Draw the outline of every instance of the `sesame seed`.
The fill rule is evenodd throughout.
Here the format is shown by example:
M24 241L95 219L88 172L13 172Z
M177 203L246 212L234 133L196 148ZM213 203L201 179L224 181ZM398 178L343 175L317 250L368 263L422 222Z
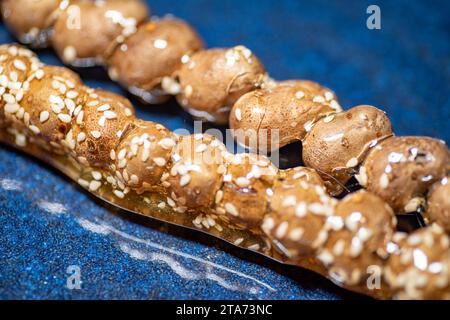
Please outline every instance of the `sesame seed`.
M382 189L386 189L388 187L389 183L389 179L387 175L388 174L383 173L380 177L379 182L380 186Z
M118 190L114 190L113 192L118 198L122 199L126 196L125 195L122 191Z
M24 62L18 59L15 59L13 63L15 68L16 68L22 71L26 71L26 66Z
M229 203L226 203L224 207L226 211L227 212L232 215L234 216L238 216L239 214L238 210L236 208L233 204L228 202Z
M300 99L304 98L305 94L303 91L298 91L295 93L295 97L300 100Z
M168 44L166 40L160 39L156 39L153 44L155 48L160 49L164 49L167 47L167 43Z
M326 100L329 101L333 100L334 96L334 94L332 92L328 91L324 94Z
M101 132L99 131L93 130L95 131L92 131L90 132L93 137L97 139L101 137Z
M317 257L318 261L319 260L326 266L330 265L334 260L334 258L327 250L323 250Z
M98 105L99 103L99 101L95 100L91 101L86 104L88 107L94 107Z
M96 109L98 110L96 111L102 112L110 109L110 105L108 104L104 104L102 105Z
M236 184L240 187L246 187L250 185L250 181L247 178L243 177L238 177L236 180Z
M304 128L306 132L310 132L313 126L314 122L311 120L309 121L308 121L304 124Z
M111 120L117 118L117 114L115 112L111 111L105 111L104 114L105 118Z
M323 103L325 102L325 98L322 96L317 95L317 97L316 95L313 99L313 102L319 103Z
M84 132L80 132L77 137L77 142L79 143L83 142L86 138L86 136Z
M324 123L328 123L332 121L333 120L335 116L334 115L330 115L326 117L325 117L323 121Z
M104 127L107 119L105 118L107 117L102 116L98 121L98 125L102 127Z
M282 205L284 207L295 206L297 201L296 197L294 196L287 196L284 200L283 198Z
M37 135L38 134L40 133L40 129L37 127L33 125L30 125L29 128L33 133Z
M101 186L101 182L100 181L92 180L89 184L89 189L90 191L94 191L94 192L98 190Z
M41 69L40 69L36 71L35 75L38 80L42 79L44 76L44 71Z
M14 95L7 93L5 93L2 98L3 98L3 100L7 103L12 104L16 103L16 99Z
M93 178L96 180L101 180L102 176L101 172L97 171L92 171L91 173Z
M242 119L241 109L240 108L236 108L235 112L235 116L238 121L241 121Z
M302 228L294 228L289 234L289 238L293 241L299 241L303 235L304 233L304 229Z
M295 213L296 216L300 218L304 217L305 216L307 212L307 208L306 203L302 202L300 204L296 206Z
M223 196L223 192L224 191L221 190L217 191L217 192L215 196L215 202L216 204L220 203L221 199L222 201Z
M352 168L358 165L358 161L359 162L357 158L356 157L352 157L354 158L349 159L347 163L346 162L346 167L348 168Z
M76 122L79 126L80 125L83 123L84 114L84 111L80 111L78 115L77 114Z
M19 109L20 108L19 104L15 103L7 103L4 108L4 112L7 113L13 114L16 113Z
M159 207L157 208L164 209L166 207L166 203L164 202L160 202L157 206Z
M154 161L156 165L161 167L165 166L166 162L166 160L165 159L160 157L157 157L152 160Z
M278 227L275 233L275 235L278 239L282 239L286 235L288 228L289 225L287 221L283 221Z
M59 120L65 123L70 123L72 118L71 117L70 115L66 114L58 114L58 116Z
M42 111L40 114L40 122L42 123L46 122L49 118L50 115L48 111Z
M78 92L71 90L66 93L66 97L70 99L74 99L79 95Z
M184 89L184 93L186 97L190 97L192 95L193 91L193 89L191 85L187 85Z
M158 146L159 145L165 149L168 150L175 146L175 144L176 144L174 140L169 138L163 138L158 142Z
M180 186L182 187L188 185L191 180L191 176L188 174L184 175L180 178Z
M244 240L244 238L239 238L237 239L233 242L235 246L236 244L237 246L241 244Z

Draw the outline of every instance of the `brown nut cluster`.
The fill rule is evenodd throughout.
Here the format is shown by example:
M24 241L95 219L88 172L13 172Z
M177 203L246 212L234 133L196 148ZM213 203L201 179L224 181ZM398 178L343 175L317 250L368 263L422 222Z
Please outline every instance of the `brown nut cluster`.
M182 66L175 74L180 86L180 92L177 96L177 99L182 106L195 117L213 122L226 123L230 109L239 97L246 93L259 87L265 75L265 71L263 66L255 55L247 48L243 46L238 46L228 49L212 49L200 51L184 58Z
M450 181L449 183L450 176L447 176L434 184L431 189L428 195L427 201L428 207L426 212L426 216L430 221L438 223L441 226L448 232L450 233Z
M328 217L327 221L329 236L316 257L327 267L329 276L337 283L348 285L357 285L367 280L369 267L382 265L381 259L387 257L388 253L387 245L391 241L396 225L396 219L392 210L382 199L367 191L361 190L347 196L337 204L333 215Z
M72 129L65 140L71 138L73 142L73 148L77 156L78 161L85 165L93 167L105 167L111 163L110 151L116 148L121 140L122 136L127 130L130 123L130 119L134 119L131 104L125 99L116 99L117 95L100 90L86 89L83 104L73 114L75 121L72 121Z
M193 208L208 208L213 204L217 192L221 186L226 168L223 155L226 151L225 146L218 140L212 136L201 134L192 134L194 135L181 136L177 144L172 153L172 165L165 180L167 189L169 194L168 204L180 211L185 210L186 207ZM156 164L162 167L166 167L166 161L161 160Z
M52 44L55 50L65 63L77 66L88 66L98 64L102 64L108 56L118 44L123 42L126 38L135 32L138 24L146 19L148 14L147 6L140 0L110 0L104 1L76 0L71 2L67 8L61 12L54 26L54 33L52 39Z
M227 154L225 161L227 162L226 171L223 178L223 185L219 191L217 191L215 198L215 210L220 216L224 220L244 229L249 229L253 231L259 232L261 223L268 206L271 194L271 188L277 176L278 170L266 157L253 154Z
M8 27L12 32L22 43L38 47L46 46L48 41L50 30L55 20L55 16L54 14L59 7L62 0L2 0L0 4L3 20Z
M139 26L136 33L130 36L122 45L117 48L108 61L110 78L118 81L133 93L150 102L156 102L164 95L177 93L177 84L173 83L170 78L175 71L182 65L183 57L187 57L187 54L197 51L203 47L202 41L195 31L187 24L180 20L172 18L163 18L165 19L151 21ZM163 80L165 90L161 87Z
M322 187L317 185L311 185L304 181L300 181L293 185L289 183L285 184L282 180L274 185L270 204L269 213L265 215L261 228L277 249L284 255L293 261L308 257L313 256L322 245L326 242L328 237L327 222L327 218L332 216L337 201L327 195Z
M330 114L340 111L340 107L333 92L311 81L299 80L295 81L285 81L269 85L265 88L252 91L242 96L234 105L230 117L230 126L234 131L235 138L239 144L247 146L252 150L270 150L279 148L295 141L302 140L317 120Z
M138 193L148 190L152 190L160 183L166 168L160 164L168 164L174 147L177 142L176 137L162 125L153 122L137 120L133 123L133 127L125 136L117 147L111 151L111 159L115 161L115 177L112 178L113 185L121 184L137 189ZM125 187L120 186L122 190Z
M404 234L395 234L394 241L391 245L393 251L387 263L384 273L384 277L393 292L394 298L399 299L450 299L450 252L449 248L450 240L448 235L444 233L444 230L436 224L417 230L408 235Z
M336 179L341 183L345 184L355 172L355 170L365 158L369 149L377 145L378 142L389 137L393 134L390 121L384 112L372 106L361 105L352 108L344 112L330 115L316 122L303 141L303 160L306 165L317 170L325 180L330 180L330 177Z
M433 183L440 180L447 175L450 164L450 154L448 149L443 141L426 137L392 137L383 141L373 148L372 148L359 172L358 179L363 186L368 190L373 192L379 196L385 201L398 213L413 212L419 209L424 203L424 196Z

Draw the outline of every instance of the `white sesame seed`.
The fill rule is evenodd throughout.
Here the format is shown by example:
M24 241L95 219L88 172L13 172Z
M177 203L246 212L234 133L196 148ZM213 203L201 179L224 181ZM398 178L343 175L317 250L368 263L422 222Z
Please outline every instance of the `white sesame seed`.
M89 189L90 191L94 191L94 192L98 190L101 186L101 182L100 181L92 180L89 184Z
M297 201L295 196L287 196L287 198L286 196L284 200L283 198L282 205L284 207L295 206Z
M324 123L328 123L332 121L333 120L335 116L334 115L330 115L328 116L323 119L323 120Z
M38 134L40 133L40 129L37 127L33 125L30 125L29 128L33 133L37 135Z
M380 177L379 182L380 186L382 189L386 189L388 187L389 183L389 179L387 175L388 174L383 173Z
M304 98L305 94L303 91L298 91L295 93L295 97L300 100L300 99Z
M221 190L217 191L217 192L215 196L215 202L216 204L220 203L221 199L222 201L223 196L223 192L224 191Z
M163 138L158 142L158 146L159 145L165 149L168 150L175 146L175 144L176 144L174 140L169 138Z
M302 228L294 228L289 234L289 238L293 241L299 241L302 237L304 233L304 229Z
M180 186L182 187L188 185L191 180L191 176L188 174L184 175L180 178Z
M157 208L164 209L166 207L166 203L164 202L160 202L157 206L159 207Z
M352 157L354 158L349 159L347 163L346 162L346 167L348 168L352 168L358 165L358 161L359 162L357 158L356 157Z
M75 99L79 94L78 92L71 90L66 93L66 97L70 99Z
M90 132L93 137L97 139L101 137L101 132L99 131L93 130L95 131L92 131Z
M166 162L166 160L165 159L160 157L157 157L153 159L153 160L157 166L161 167L165 166Z
M241 121L242 119L241 109L240 108L236 108L235 112L235 116L238 121Z
M236 208L233 204L228 202L229 203L226 203L224 207L226 211L227 212L232 215L234 216L238 216L239 214L238 210Z
M15 59L13 63L15 68L16 68L22 71L26 71L26 66L24 62L18 59Z
M107 119L105 118L107 117L102 116L98 121L98 125L102 127L104 127Z
M328 91L324 94L326 100L329 101L333 100L334 98L334 94L332 92Z
M19 109L20 108L19 104L15 103L7 103L4 108L4 112L7 113L13 114L16 113Z
M96 180L101 180L102 176L101 172L97 171L92 171L91 173L93 178Z
M275 233L275 236L279 239L281 239L285 236L288 229L289 225L287 221L283 221L278 227Z
M7 93L5 93L2 98L3 98L3 100L7 103L12 104L16 103L16 99L14 95Z
M296 206L295 213L296 216L300 218L304 217L305 216L307 212L307 208L306 203L302 202L300 204Z
M106 111L105 110L104 115L106 118L107 119L111 120L117 118L117 114L115 112L111 111Z
M114 190L113 192L118 198L122 199L126 196L125 195L122 191L118 190Z
M79 143L83 142L86 138L86 136L84 132L80 132L77 137L77 142Z
M240 187L247 187L250 185L250 181L247 178L243 177L238 177L236 180L236 184Z
M50 115L48 111L42 111L40 114L40 122L42 123L46 122L49 118Z
M167 41L162 39L156 39L153 44L155 48L160 49L165 49L167 46Z
M313 99L313 102L320 103L324 103L326 101L324 97L322 96L317 95L317 97L316 95Z
M72 119L70 115L66 114L58 114L58 119L63 122L66 123L70 123Z
M110 105L108 104L104 104L102 105L96 109L98 110L96 111L103 112L110 109Z
M99 103L99 101L95 100L91 101L86 104L88 107L94 107L98 105Z
M38 80L42 79L44 76L44 71L41 69L40 69L36 71L35 75Z

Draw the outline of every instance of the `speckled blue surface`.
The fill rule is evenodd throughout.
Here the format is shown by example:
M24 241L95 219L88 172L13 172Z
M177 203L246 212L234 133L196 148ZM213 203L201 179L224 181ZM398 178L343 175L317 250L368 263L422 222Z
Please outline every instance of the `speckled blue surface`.
M361 297L340 289L313 273L296 268L283 266L245 251L238 250L214 239L129 214L104 206L52 169L6 147L0 146L0 298L7 299L106 299L336 299ZM431 135L450 142L449 120L450 116L450 1L440 1L267 1L155 0L150 3L155 14L172 13L187 20L197 28L209 46L229 46L242 43L251 48L261 59L275 79L306 78L318 81L335 90L345 108L358 104L372 104L386 110L392 121L397 134ZM160 107L146 107L133 100L141 117L161 122L171 129L191 128L191 121L173 102ZM119 87L108 80L103 69L82 70L82 75L87 84L126 94ZM372 31L366 28L366 7L372 3L379 4L382 12L382 30ZM72 265L80 266L82 283L80 291L66 288L67 268ZM60 64L50 50L38 53L46 63ZM14 41L1 25L0 43Z

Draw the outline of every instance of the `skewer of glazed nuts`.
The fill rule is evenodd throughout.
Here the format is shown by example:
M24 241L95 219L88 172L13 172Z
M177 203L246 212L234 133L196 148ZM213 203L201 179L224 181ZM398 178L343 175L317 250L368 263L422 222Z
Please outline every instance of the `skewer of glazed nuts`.
M119 199L152 191L166 196L166 201L161 202L158 207L170 206L178 215L196 215L193 224L199 228L226 225L236 229L244 229L260 235L289 263L298 264L308 261L339 285L377 297L377 290L367 290L368 270L374 268L378 269L382 288L388 297L423 299L433 298L450 299L450 239L440 226L434 224L408 235L396 232L396 219L391 206L370 191L360 190L339 201L329 196L320 177L313 169L301 167L280 171L264 156L252 154L232 154L214 137L202 134L177 136L159 124L135 118L132 104L126 99L111 93L85 87L78 76L69 69L43 65L31 51L15 45L1 45L0 50L0 128L14 139L16 145L26 151L28 144L41 148L50 154L63 155L91 174L91 179L78 179L79 184L94 193L107 184L111 187L113 195ZM437 192L434 201L441 203ZM431 210L435 215L442 210Z
M161 19L155 18L147 20L149 10L141 0L49 0L37 2L33 0L2 0L1 4L2 14L5 23L21 42L34 46L44 46L51 44L61 59L67 64L78 67L98 65L104 65L112 79L119 82L132 93L151 103L158 103L167 99L169 95L176 95L180 104L195 117L209 121L220 123L227 123L230 108L241 95L261 86L267 76L263 66L250 50L242 46L226 49L203 49L203 42L195 31L185 22L170 16Z

